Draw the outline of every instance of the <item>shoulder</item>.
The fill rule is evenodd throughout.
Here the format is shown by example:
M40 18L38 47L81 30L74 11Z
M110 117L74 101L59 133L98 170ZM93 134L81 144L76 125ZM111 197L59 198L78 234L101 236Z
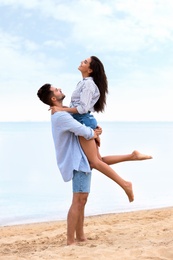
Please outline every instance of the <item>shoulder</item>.
M83 80L84 84L85 85L89 85L95 87L97 87L92 77L88 77Z
M98 88L94 81L92 77L88 77L84 79L84 87L88 88L90 91L95 91L93 92L97 91Z
M68 129L74 126L76 124L74 123L79 123L78 121L73 118L71 114L65 111L61 111L54 113L51 117L52 124L55 126L61 127L61 129Z
M70 115L71 114L65 111L57 111L59 112L55 112L52 116L51 114L51 120L54 121L58 121L56 122L62 121L60 122L65 121L72 118L72 116Z
M51 118L58 118L65 117L71 114L67 113L69 112L63 111L58 111L51 115Z
M93 78L94 77L87 77L82 80L86 83L87 82L95 84Z

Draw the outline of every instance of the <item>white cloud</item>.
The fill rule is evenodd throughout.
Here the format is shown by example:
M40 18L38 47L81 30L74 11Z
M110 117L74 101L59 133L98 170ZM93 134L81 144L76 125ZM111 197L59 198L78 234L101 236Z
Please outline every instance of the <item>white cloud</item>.
M21 0L0 0L0 4L14 7L15 8L19 6L23 6L23 7L28 9L37 7L40 3L40 1L38 0L23 1Z
M4 60L0 64L0 68L3 73L1 76L1 81L3 77L4 78L8 78L9 74L13 79L27 79L29 74L32 82L32 77L40 76L45 73L46 75L46 70L53 73L56 68L57 73L59 69L63 67L63 61L55 59L51 56L52 57L47 57L43 51L39 47L36 43L21 37L12 36L2 31L0 33L0 44L1 52L0 57L1 61Z
M104 114L98 115L99 120L130 121L143 121L159 121L160 119L164 121L173 121L173 116L172 112L173 106L172 100L173 94L172 81L173 83L173 71L172 67L168 67L162 70L158 69L153 69L150 73L146 73L141 71L135 71L126 76L125 78L120 81L116 80L110 83L110 92L108 98L107 107Z
M39 48L38 44L35 43L35 42L28 40L27 39L24 43L26 50L30 52L31 51L32 52L33 51L37 51Z
M65 49L64 43L62 41L58 41L57 39L57 41L53 40L48 40L44 42L44 45L47 46L55 48L57 48L60 49L58 48Z
M0 66L1 71L0 82L0 111L8 104L6 111L0 115L0 120L49 120L49 115L45 106L38 101L36 94L38 87L47 82L57 84L67 95L65 105L69 104L70 96L76 84L81 79L77 67L80 60L92 54L98 55L104 62L110 85L110 94L108 98L108 106L104 115L97 115L103 120L158 120L173 120L172 111L173 107L171 97L173 96L172 89L173 73L172 69L173 61L172 43L173 25L172 18L173 2L168 0L138 0L115 0L106 1L86 0L59 1L47 0L40 1L0 0L0 8L6 6L5 13L10 9L9 23L4 22L0 28L0 57L1 61ZM12 116L11 110L16 115Z
M110 51L134 51L146 48L153 48L153 43L158 45L160 43L164 42L168 39L172 41L173 26L172 15L173 10L173 6L171 1L167 1L166 3L162 1L109 1L108 5L112 7L112 15L108 16L101 16L97 15L95 20L92 12L87 13L88 17L86 24L86 16L79 24L78 22L74 24L74 38L81 42L84 40L89 49L99 48L102 52L103 50ZM163 14L161 10L165 10ZM122 12L119 15L118 12Z
M152 49L154 44L164 43L168 39L172 41L173 25L172 16L173 8L173 4L171 0L161 1L163 0L140 0L138 1L134 0L100 1L92 0L84 1L70 1L58 2L49 0L37 1L7 0L9 1L0 1L2 3L17 5L27 9L34 9L44 16L58 21L62 21L70 25L70 29L69 34L74 38L70 40L79 44L84 45L90 50L94 50L96 48L100 51L120 51L124 50L131 51L136 51L147 47Z

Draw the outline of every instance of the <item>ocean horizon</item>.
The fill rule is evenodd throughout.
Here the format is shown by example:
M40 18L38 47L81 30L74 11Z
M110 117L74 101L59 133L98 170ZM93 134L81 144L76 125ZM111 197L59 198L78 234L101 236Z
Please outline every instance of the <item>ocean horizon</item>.
M67 213L71 203L72 193L71 182L64 183L57 167L53 142L50 122L0 122L0 156L1 160L0 165L0 226L29 223L61 220L66 219ZM121 163L111 166L119 175L133 183L135 198L134 203L129 203L126 195L120 187L101 173L93 169L92 178L91 191L86 208L86 216L102 214L124 212L173 206L172 171L171 163L173 156L173 122L115 122L99 122L103 130L101 137L101 145L100 149L101 155L122 154L127 154L136 149L143 153L150 154L154 157L150 160L127 162Z

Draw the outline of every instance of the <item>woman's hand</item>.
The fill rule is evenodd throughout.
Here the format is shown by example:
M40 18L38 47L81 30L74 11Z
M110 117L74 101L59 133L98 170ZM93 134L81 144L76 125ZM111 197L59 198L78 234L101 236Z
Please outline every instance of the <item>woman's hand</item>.
M53 115L54 113L59 111L63 111L63 107L52 106L48 109L52 111L51 112Z

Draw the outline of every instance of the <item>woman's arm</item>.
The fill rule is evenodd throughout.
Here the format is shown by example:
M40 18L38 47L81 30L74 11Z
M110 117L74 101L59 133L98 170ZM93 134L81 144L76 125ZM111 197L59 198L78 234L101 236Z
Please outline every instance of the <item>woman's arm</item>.
M55 112L61 111L65 111L71 113L78 113L77 109L75 108L77 107L70 107L72 108L64 106L63 107L51 106L50 109L53 115Z

